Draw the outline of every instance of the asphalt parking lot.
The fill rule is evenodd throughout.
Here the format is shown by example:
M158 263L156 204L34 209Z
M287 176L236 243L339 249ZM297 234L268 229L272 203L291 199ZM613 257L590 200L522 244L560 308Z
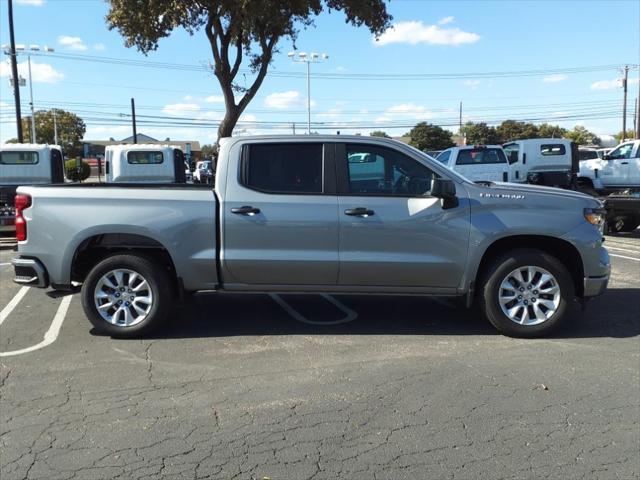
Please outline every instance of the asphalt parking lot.
M550 339L518 340L500 336L476 314L442 300L411 297L219 295L199 294L173 309L171 323L151 340L117 340L92 334L77 296L52 296L43 291L12 284L11 247L5 244L0 250L0 469L1 480L32 478L61 479L105 478L372 479L495 479L499 478L630 479L640 476L640 230L632 234L606 238L614 267L609 292L574 312L572 322Z

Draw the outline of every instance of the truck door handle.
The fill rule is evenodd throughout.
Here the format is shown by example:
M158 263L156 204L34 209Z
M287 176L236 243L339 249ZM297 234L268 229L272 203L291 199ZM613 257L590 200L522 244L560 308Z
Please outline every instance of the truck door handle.
M241 207L237 207L231 208L231 212L235 214L246 215L252 215L259 214L261 209L250 206L243 206Z
M374 215L375 211L362 207L357 207L359 208L346 209L344 212L346 215L353 216L370 216Z
M630 163L628 162L621 162L621 165L627 165Z

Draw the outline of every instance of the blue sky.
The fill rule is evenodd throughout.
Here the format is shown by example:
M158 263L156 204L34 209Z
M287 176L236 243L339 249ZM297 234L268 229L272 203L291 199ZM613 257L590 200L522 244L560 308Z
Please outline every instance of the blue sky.
M622 91L616 79L622 74L613 67L640 62L640 1L455 1L393 0L388 5L395 26L376 43L367 29L347 26L340 11L318 17L314 28L301 32L297 44L299 51L328 53L328 61L312 65L312 120L321 132L364 133L380 129L397 136L410 129L406 126L425 120L456 130L459 102L463 101L463 119L490 122L510 118L547 120L570 128L579 123L601 135L617 133L621 128ZM202 66L212 59L203 31L192 37L180 30L161 42L158 50L147 57L125 46L117 31L108 31L103 20L109 6L101 0L14 0L16 43L54 46L55 54L32 56L34 100L36 108L56 107L74 111L87 120L87 139L126 138L131 132L128 120L130 98L135 96L140 123L138 130L157 138L190 139L212 144L216 138L216 124L223 111L217 80L207 71L148 68L142 66L105 64L98 57ZM291 43L283 40L270 72L297 72L296 78L269 75L243 117L237 133L291 132L294 122L298 133L306 129L306 67L287 58ZM5 55L0 72L0 142L15 136L13 97L9 84L9 70ZM633 122L633 103L638 94L638 69L630 71L628 126ZM7 1L0 0L0 42L8 44ZM457 79L401 78L405 74L444 74L457 74ZM481 76L488 72L525 72L559 70L539 75ZM29 88L21 88L23 112L28 108ZM198 126L158 125L166 122L196 121ZM313 74L336 74L338 78L313 78ZM339 78L353 74L371 74L377 77ZM608 66L590 71L570 71L575 68ZM269 126L269 122L287 122L286 126ZM89 56L91 61L81 61L78 56ZM379 75L396 75L383 80ZM24 65L20 74L28 77ZM145 120L156 125L142 125Z

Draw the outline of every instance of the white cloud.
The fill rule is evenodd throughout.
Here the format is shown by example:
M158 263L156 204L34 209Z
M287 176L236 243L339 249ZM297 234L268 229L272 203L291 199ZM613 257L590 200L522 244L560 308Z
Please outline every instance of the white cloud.
M42 6L44 4L44 0L16 0L16 3L19 5L38 6Z
M453 22L455 18L454 16L448 16L441 19L437 22L439 26L440 25L445 25Z
M385 123L390 121L399 119L423 121L434 117L435 115L423 106L408 103L406 104L400 104L387 108L383 115L375 119L375 123Z
M473 80L469 79L471 80L465 80L463 83L462 81L463 85L464 85L472 89L472 90L476 90L479 85L480 85L481 81L479 80Z
M396 43L407 43L413 45L422 43L432 45L458 45L477 42L480 38L479 34L463 31L458 28L443 28L438 25L426 25L421 21L409 21L405 22L398 22L380 36L378 40L373 40L376 45L386 45Z
M201 109L197 104L193 103L177 103L175 104L168 104L164 106L162 112L169 115L181 117L190 115Z
M563 74L551 74L553 75L546 76L541 80L545 83L556 83L561 82L567 79L568 77L567 75Z
M106 46L102 43L97 43L93 45L93 49L96 51L104 51L106 50Z
M221 95L212 95L207 97L206 96L205 101L208 103L224 103L224 97Z
M293 90L289 91L277 92L267 95L264 101L265 106L276 109L286 109L294 107L300 107L306 105L306 99L300 92ZM316 103L311 101L312 106Z
M604 90L620 88L622 85L622 79L612 79L610 80L604 80L595 82L590 85L591 90ZM640 78L628 78L628 86L638 84Z
M81 38L72 36L64 35L58 36L58 43L63 46L71 50L80 51L86 51L88 48L83 42Z
M32 61L31 64L31 69L33 77L33 82L40 83L56 83L64 78L64 74L61 72L56 70L49 64ZM0 65L0 77L9 77L11 74L11 69L9 63L2 62ZM27 62L22 62L18 64L18 75L28 79L28 66Z

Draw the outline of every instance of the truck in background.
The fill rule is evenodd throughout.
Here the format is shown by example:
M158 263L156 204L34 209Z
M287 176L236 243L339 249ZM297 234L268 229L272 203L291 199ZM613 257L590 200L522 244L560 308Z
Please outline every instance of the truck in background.
M14 200L17 187L23 185L38 185L60 183L64 183L64 164L62 150L58 145L36 144L2 144L0 148L0 233L11 233L15 231L15 209Z
M472 146L456 146L445 150L438 155L436 159L453 170L457 171L464 176L474 181L482 181L507 182L512 181L510 173L511 169L504 151L500 145L476 145Z
M622 143L601 158L594 158L582 161L581 160L577 180L578 188L583 192L602 197L607 213L607 225L610 230L616 232L629 232L635 230L640 224L640 139Z
M184 153L179 148L169 145L147 144L124 144L108 146L105 150L105 182L110 183L186 183L192 175L185 161Z
M510 181L517 183L527 183L531 184L567 188L574 186L579 166L579 157L577 145L569 139L557 138L540 138L513 141L502 145L511 166L511 174Z

